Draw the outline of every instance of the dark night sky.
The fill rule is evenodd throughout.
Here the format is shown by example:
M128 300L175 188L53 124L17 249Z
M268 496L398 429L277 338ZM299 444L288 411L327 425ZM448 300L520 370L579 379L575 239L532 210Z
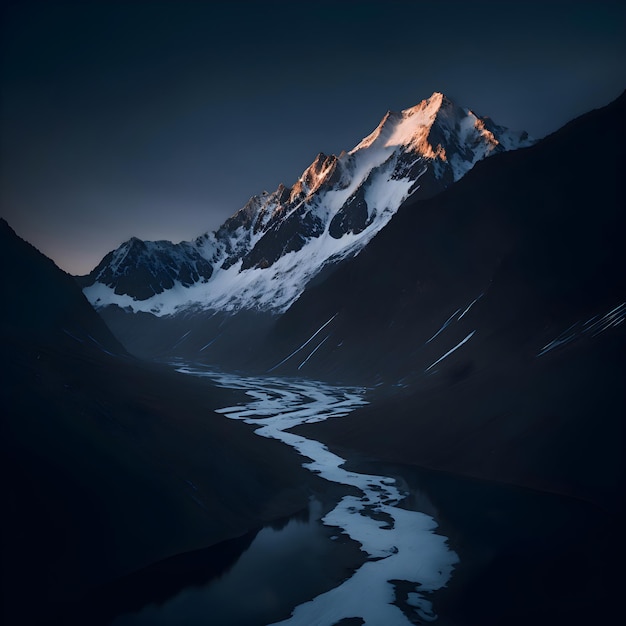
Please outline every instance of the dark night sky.
M20 2L6 3L2 14L1 213L17 232L71 273L87 273L105 254L133 234L144 239L190 239L218 226L256 193L294 182L319 151L337 154L350 149L375 127L386 111L410 107L437 90L501 124L542 137L575 116L611 101L626 87L626 3L618 1L414 2L119 2Z

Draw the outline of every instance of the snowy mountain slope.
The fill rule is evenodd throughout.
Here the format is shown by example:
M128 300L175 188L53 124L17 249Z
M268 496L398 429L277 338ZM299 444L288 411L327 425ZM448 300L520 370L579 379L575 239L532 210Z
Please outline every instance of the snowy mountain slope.
M202 255L194 244L187 242L175 244L168 241L154 241L146 242L133 237L115 250L107 254L90 275L96 275L99 283L115 285L115 293L132 293L136 299L144 300L179 285L187 288L199 280L209 280L213 271L211 263Z
M279 186L276 191L255 196L215 232L205 234L194 241L177 244L131 240L107 256L84 281L86 297L98 308L112 304L160 316L198 309L229 311L252 309L282 313L297 299L309 281L326 265L357 254L389 221L403 202L410 197L413 201L431 197L462 177L478 161L492 154L532 144L526 133L514 133L453 103L440 92L402 112L388 112L375 130L350 151L339 156L319 154L292 187Z
M626 295L625 199L623 182L626 98L625 94L609 106L581 117L527 150L513 152L481 163L456 185L419 205L407 201L391 222L357 257L344 262L320 283L311 285L279 320L258 353L266 360L258 366L285 375L331 376L348 381L413 380L425 385L503 366L511 359L528 359L530 363L585 346L586 342L624 323ZM603 160L580 160L580 155L593 151L593 146L602 146Z
M612 104L578 118L529 149L481 162L455 186L415 207L405 203L388 226L359 255L339 265L327 279L309 287L277 322L257 352L258 361L247 366L277 376L301 376L374 386L372 404L343 419L298 428L294 435L315 436L331 447L355 449L364 456L504 482L586 499L609 511L626 512L624 450L626 355L626 191L623 174L626 164L626 92ZM580 159L600 147L602 159ZM494 619L490 624L511 624L508 619Z

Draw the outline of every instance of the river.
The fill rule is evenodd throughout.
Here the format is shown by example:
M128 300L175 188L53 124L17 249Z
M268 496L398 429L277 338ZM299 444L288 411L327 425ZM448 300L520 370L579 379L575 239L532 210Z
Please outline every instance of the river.
M114 626L207 625L218 626L311 625L324 626L368 624L391 626L430 623L471 625L589 623L601 603L608 605L615 594L611 569L614 529L607 523L608 517L588 503L566 497L410 467L344 459L329 451L322 443L290 432L295 425L341 418L367 403L365 388L340 387L309 380L237 376L178 363L179 372L209 378L215 385L246 392L249 401L218 410L227 419L240 420L254 428L257 435L282 441L303 457L303 466L330 483L326 502L311 500L308 512L260 530L238 548L233 564L200 582L187 585L167 599L156 598L138 611L117 616Z
M185 374L208 377L218 386L245 391L251 400L241 405L221 408L217 412L229 419L241 420L255 428L256 435L280 440L304 457L304 467L330 482L349 488L353 495L345 495L323 516L319 502L312 501L307 519L291 520L281 529L263 529L229 572L205 587L186 590L161 606L151 605L136 614L121 616L114 622L117 626L145 624L173 624L185 614L187 624L266 624L276 616L285 615L286 619L271 622L286 625L333 625L349 617L370 624L410 625L417 620L431 621L436 618L431 601L432 594L446 585L458 560L445 537L437 532L437 522L428 514L401 506L407 495L392 476L361 473L343 468L346 460L329 451L322 443L292 433L288 430L300 424L340 418L367 403L363 388L335 386L317 381L265 377L253 378L216 372L199 367L178 365L177 369ZM325 592L316 594L316 589L328 587L328 579L348 558L341 556L346 540L357 543L363 553L357 568Z

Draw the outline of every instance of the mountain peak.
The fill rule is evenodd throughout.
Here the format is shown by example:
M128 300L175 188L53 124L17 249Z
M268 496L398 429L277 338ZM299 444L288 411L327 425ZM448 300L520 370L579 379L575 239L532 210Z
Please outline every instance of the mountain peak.
M137 247L144 248L146 247L146 243L138 237L132 236L125 242L127 247L130 248Z
M428 98L423 100L416 105L402 111L403 117L408 117L419 112L426 112L429 114L435 113L441 108L455 104L441 92L435 92Z
M122 246L106 262L111 272L94 273L94 280L110 288L108 296L99 288L85 291L93 301L99 296L101 303L127 303L135 309L163 315L175 313L181 306L196 305L206 309L230 311L247 308L283 311L299 296L307 282L325 266L358 253L392 217L400 205L410 196L415 199L431 197L462 177L479 160L493 153L528 145L527 140L455 104L442 93L437 92L409 109L387 112L375 130L350 151L337 156L319 152L291 188L281 185L276 191L255 196L213 234L186 248L153 241L144 254L140 244ZM121 280L133 274L147 276L143 269L148 272L150 288L142 291L141 302L117 299L118 294L138 296L136 284L122 285ZM176 281L186 286L193 282L193 290L179 293L169 289ZM184 266L189 268L182 277L176 269Z
M338 159L334 154L329 156L320 151L316 157L312 164L305 170L293 187L291 193L291 201L293 202L297 198L301 196L309 196L318 190L322 184L329 181L334 173L336 168Z
M412 107L405 109L400 112L392 111L387 112L375 130L361 141L350 153L353 154L366 148L392 148L403 146L423 147L423 156L433 158L437 155L437 151L425 143L432 126L442 112L451 113L464 111L458 107L441 92L434 92L431 96Z

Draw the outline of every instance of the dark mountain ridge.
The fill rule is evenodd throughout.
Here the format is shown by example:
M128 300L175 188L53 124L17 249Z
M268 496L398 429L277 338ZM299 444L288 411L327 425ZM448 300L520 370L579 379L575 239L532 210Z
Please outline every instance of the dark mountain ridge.
M342 265L325 282L307 291L278 322L268 343L275 365L332 317L325 329L295 358L285 361L275 371L369 381L377 385L378 401L341 420L302 429L324 441L387 459L523 485L587 499L614 512L623 512L626 477L623 459L626 364L626 245L626 205L622 174L626 161L626 96L606 107L581 117L530 149L502 155L480 164L454 187L419 207L405 206L358 257ZM299 371L296 366L314 349L315 353Z
M606 313L623 301L626 290L624 271L624 191L621 175L624 159L624 96L607 107L583 116L532 147L499 155L480 163L446 192L418 205L408 201L388 224L357 257L342 264L324 281L308 289L279 320L263 351L270 354L265 364L270 367L289 354L331 317L337 315L320 339L333 334L299 372L314 376L346 377L358 380L422 375L427 367L472 330L478 330L473 344L482 336L500 356L512 350L515 335L535 335L527 347L534 355L580 317ZM435 333L458 308L460 313L474 302L462 319L431 340ZM294 373L300 361L288 360L276 371Z
M247 427L216 415L213 409L237 403L239 395L129 356L91 307L71 277L17 236L3 220L0 224L0 262L5 277L4 304L0 312L2 433L3 481L2 600L3 624L71 624L73 606L101 585L151 563L182 552L204 548L259 528L264 523L305 508L316 480L300 466L299 458L277 442L257 438ZM75 623L96 623L100 616L96 605Z
M431 492L434 508L445 508L444 484L450 475L466 475L477 485L499 483L522 495L524 488L580 504L591 520L581 525L582 516L567 517L545 542L515 538L502 550L494 552L472 543L480 555L480 567L467 569L463 559L438 604L454 624L488 626L538 624L612 624L621 612L626 515L625 419L626 415L626 200L622 176L626 163L626 98L623 94L615 103L581 117L530 149L500 155L481 163L447 191L417 207L409 202L359 255L336 269L333 275L309 290L280 318L265 348L274 353L264 363L278 372L372 382L373 402L342 419L298 427L296 433L322 441L344 457L370 459L428 470L439 487ZM484 504L496 534L500 525L496 495ZM469 496L457 486L447 496L455 504ZM550 525L547 509L537 514L538 526ZM459 517L473 520L475 501Z
M4 219L0 219L0 262L3 268L7 268L4 279L6 294L5 304L0 311L0 327L5 338L18 338L22 341L58 346L76 344L75 347L85 351L107 351L123 356L128 354L84 296L76 287L74 278L61 270L49 259L40 254L33 246L19 238Z

